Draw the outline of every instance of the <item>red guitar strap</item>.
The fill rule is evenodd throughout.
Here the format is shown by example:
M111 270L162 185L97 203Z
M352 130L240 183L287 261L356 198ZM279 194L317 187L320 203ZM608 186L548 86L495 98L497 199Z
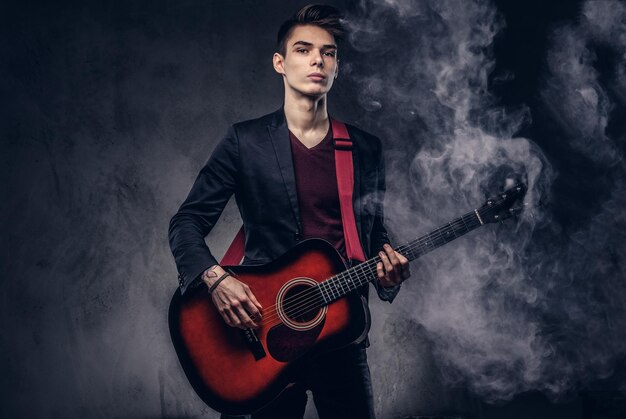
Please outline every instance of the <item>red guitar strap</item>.
M338 189L346 249L348 259L362 262L366 260L359 239L354 215L353 202L354 172L352 153L352 143L346 126L344 123L331 118L332 129L335 152L335 163ZM239 265L244 257L245 240L244 227L242 226L220 262L221 265Z
M245 246L245 238L244 229L243 225L242 225L235 237L233 241L227 250L219 264L222 265L239 265L243 259Z
M344 123L331 118L332 127L335 152L335 162L339 196L346 251L349 260L355 260L361 262L365 261L365 257L359 240L354 213L353 204L354 171L352 153L353 142L350 138L346 125Z

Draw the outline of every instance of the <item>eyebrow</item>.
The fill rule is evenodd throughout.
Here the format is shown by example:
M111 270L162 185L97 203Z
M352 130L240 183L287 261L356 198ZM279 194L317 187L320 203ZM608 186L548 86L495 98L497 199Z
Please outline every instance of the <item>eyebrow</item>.
M297 41L291 46L301 45L309 47L314 45L313 44L309 42L303 41L299 40L301 41ZM337 46L334 44L326 44L322 46L325 49L337 49Z

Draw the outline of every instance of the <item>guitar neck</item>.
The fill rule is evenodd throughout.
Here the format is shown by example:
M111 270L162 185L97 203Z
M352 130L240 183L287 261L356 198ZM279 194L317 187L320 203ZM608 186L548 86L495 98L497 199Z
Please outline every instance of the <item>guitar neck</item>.
M399 253L406 257L410 262L479 227L483 224L478 211L474 210L436 229L431 232L394 249ZM325 304L329 303L342 297L348 293L377 278L376 267L381 260L379 255L352 267L341 273L319 284L319 289Z

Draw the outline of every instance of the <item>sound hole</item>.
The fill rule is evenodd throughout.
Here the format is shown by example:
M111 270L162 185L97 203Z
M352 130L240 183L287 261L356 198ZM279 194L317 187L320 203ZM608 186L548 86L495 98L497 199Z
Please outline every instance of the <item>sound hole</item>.
M267 348L272 357L281 362L287 362L297 358L307 352L314 344L324 326L324 321L328 306L319 306L323 299L317 287L317 282L310 278L301 277L293 279L285 284L278 293L277 300L278 313L282 323L270 329L267 336Z
M319 295L317 291L310 290L311 286L304 284L296 284L289 288L286 292L283 299L283 311L286 317L291 321L295 323L308 323L315 319L321 309L320 307L316 307L319 301Z

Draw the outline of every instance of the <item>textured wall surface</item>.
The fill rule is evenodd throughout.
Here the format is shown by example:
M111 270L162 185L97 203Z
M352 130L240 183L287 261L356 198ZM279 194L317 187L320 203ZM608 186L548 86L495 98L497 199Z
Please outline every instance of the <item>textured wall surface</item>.
M504 1L440 1L366 0L359 2L327 2L348 9L353 36L341 63L341 75L330 97L330 112L384 138L388 168L387 221L395 241L412 239L478 205L516 173L529 184L532 208L517 222L485 228L412 265L413 276L392 306L372 299L373 321L369 354L378 414L382 419L422 414L446 414L485 418L582 418L583 391L623 391L626 318L624 183L626 10L619 1L508 4ZM240 1L52 2L31 6L3 3L0 7L0 133L2 170L0 336L0 417L219 417L195 396L177 361L167 330L167 304L177 284L176 270L167 242L167 226L211 151L231 123L269 113L282 104L282 83L270 65L277 25L306 2ZM241 222L232 201L207 239L216 255L222 255ZM317 417L310 405L306 417Z

